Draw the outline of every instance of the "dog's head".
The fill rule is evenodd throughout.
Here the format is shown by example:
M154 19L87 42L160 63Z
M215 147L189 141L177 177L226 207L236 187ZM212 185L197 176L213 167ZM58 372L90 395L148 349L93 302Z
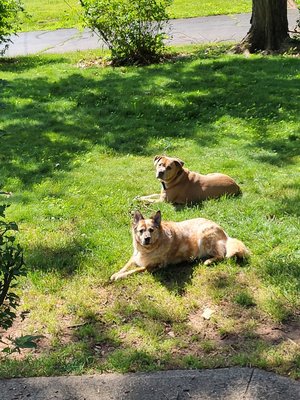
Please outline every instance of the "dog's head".
M173 180L178 174L178 172L182 170L184 163L183 161L177 158L173 158L160 155L156 155L154 159L154 163L156 170L156 178L164 182L169 182Z
M134 214L133 225L134 239L141 245L146 247L150 247L159 239L161 223L161 214L158 210L155 215L148 219L145 219L142 214L138 210Z

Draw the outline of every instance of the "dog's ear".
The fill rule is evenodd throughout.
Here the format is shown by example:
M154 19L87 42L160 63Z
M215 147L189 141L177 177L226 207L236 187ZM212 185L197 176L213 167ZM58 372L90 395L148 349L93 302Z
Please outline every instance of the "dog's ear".
M182 160L178 158L174 158L174 161L177 166L182 167L184 166L184 161L182 161Z
M136 225L137 225L139 221L144 219L143 215L138 211L135 211L133 218L133 224Z
M155 224L159 227L161 223L161 213L159 209L154 216L152 218Z
M154 165L156 165L163 156L159 155L156 155L154 158L153 163L154 161Z

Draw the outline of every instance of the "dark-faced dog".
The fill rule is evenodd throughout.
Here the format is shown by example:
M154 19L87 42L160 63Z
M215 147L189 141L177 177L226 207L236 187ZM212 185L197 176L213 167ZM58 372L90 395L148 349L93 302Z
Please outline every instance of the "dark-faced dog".
M190 262L197 259L205 259L204 264L209 265L214 262L227 258L235 257L242 258L247 257L249 252L245 245L239 240L229 237L225 231L215 222L202 218L191 219L180 222L169 222L161 221L161 214L158 210L155 215L146 220L141 213L136 210L134 217L132 228L133 246L133 255L124 267L119 271L111 276L110 280L113 281L121 279L138 272L164 267L170 264L177 264L183 262Z

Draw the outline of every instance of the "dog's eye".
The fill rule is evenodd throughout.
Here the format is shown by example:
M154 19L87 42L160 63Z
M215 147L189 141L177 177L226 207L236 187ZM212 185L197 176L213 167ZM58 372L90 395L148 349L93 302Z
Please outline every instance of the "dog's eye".
M144 233L145 230L144 229L140 229L139 232L140 234Z
M151 233L155 230L153 228L149 228L149 232Z
M169 170L173 167L170 166L167 166L166 169Z

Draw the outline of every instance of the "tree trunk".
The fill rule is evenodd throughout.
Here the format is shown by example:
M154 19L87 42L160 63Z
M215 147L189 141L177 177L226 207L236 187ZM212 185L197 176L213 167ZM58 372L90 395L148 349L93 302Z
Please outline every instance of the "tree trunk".
M251 27L249 31L238 47L242 50L248 50L252 53L258 51L265 51L272 52L280 49L285 40L289 37L288 32L287 5L287 0L252 0L252 8Z

